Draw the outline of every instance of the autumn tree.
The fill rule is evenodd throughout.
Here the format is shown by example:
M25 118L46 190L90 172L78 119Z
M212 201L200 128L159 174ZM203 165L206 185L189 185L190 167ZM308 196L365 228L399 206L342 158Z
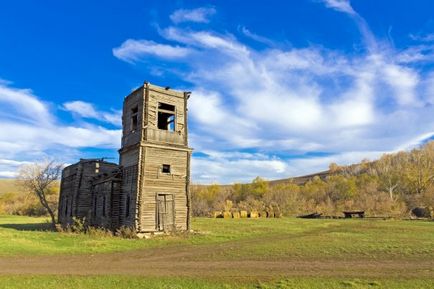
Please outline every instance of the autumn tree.
M254 196L258 198L262 198L269 188L268 187L268 182L262 178L258 176L252 182L250 186L251 190L251 192Z
M405 175L404 179L409 193L418 194L418 195L423 194L430 185L434 183L434 146L432 143L427 145L421 149L411 151L407 156L405 166Z
M402 181L402 159L399 155L384 154L375 164L373 167L373 171L376 176L378 176L380 187L380 189L388 193L391 200L395 200L395 193L398 187Z
M53 187L57 185L56 183L59 179L62 171L63 165L52 161L44 161L44 162L25 165L20 168L18 176L18 182L23 188L36 196L51 218L51 224L54 231L56 229L55 208L55 204L50 203L47 198L49 194L53 191Z

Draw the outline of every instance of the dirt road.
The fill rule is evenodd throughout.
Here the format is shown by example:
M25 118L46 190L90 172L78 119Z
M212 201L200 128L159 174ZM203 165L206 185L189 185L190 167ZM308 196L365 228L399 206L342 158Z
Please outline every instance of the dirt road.
M402 277L432 277L434 273L434 260L401 260L337 259L310 260L302 259L256 260L238 260L232 261L228 260L212 259L211 255L225 249L232 245L228 244L224 246L206 245L171 246L165 248L147 249L118 253L88 255L15 257L0 258L0 274L50 274L73 275L103 275L107 274L153 276L189 276L212 277L261 277L292 276L324 276L373 277L397 276Z

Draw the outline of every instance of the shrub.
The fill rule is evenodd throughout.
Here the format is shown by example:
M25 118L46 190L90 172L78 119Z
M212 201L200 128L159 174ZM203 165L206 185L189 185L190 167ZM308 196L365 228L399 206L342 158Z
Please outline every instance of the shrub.
M134 239L138 238L136 231L133 227L127 226L123 226L116 230L116 231L115 235L123 238L130 239Z

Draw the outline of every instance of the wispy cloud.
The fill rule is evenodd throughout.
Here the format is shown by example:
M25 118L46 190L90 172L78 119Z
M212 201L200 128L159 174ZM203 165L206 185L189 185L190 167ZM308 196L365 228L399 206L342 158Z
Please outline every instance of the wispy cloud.
M185 9L181 9L174 11L170 16L171 21L176 24L183 22L187 22L208 23L209 21L209 17L215 14L216 12L215 8L209 7L200 7L202 8L190 9L192 10Z
M128 39L119 47L113 49L113 54L118 58L125 61L130 62L135 62L139 60L143 57L148 55L153 56L170 59L182 58L193 52L189 49L184 47L178 46L171 46L171 45L155 43L154 41L144 40L140 40Z
M376 157L382 153L413 146L415 142L421 143L434 129L433 103L434 77L403 60L403 52L386 43L377 41L366 22L352 7L349 1L336 1L324 1L326 7L348 14L359 28L367 49L363 53L349 54L315 45L304 47L277 48L273 46L260 50L255 49L228 32L220 32L208 29L188 29L173 25L159 30L163 39L192 49L196 52L174 62L168 59L165 65L181 62L187 69L177 72L179 77L191 83L192 96L190 100L191 131L191 143L197 152L214 151L223 152L223 155L209 154L202 158L194 158L193 180L201 182L217 181L228 182L258 175L274 178L326 169L329 162L349 163ZM241 154L238 160L224 155L229 152L241 152L246 150L261 151L266 157ZM328 156L308 156L312 151L328 152ZM252 39L257 34L245 29L244 34ZM297 157L305 154L309 157Z
M63 109L64 109L80 116L84 118L99 120L100 121L110 123L117 126L121 126L122 122L122 111L118 110L114 110L110 112L97 111L92 103L81 101L70 101L72 102L67 102L63 104Z
M120 144L121 129L110 129L90 123L82 122L78 125L61 123L56 118L54 113L55 109L48 104L43 102L28 89L19 89L7 84L0 84L0 101L2 105L2 111L0 115L0 177L11 177L20 164L54 155L50 152L56 151L55 157L64 162L70 161L71 152L79 149L89 147L118 149ZM89 116L93 111L108 122L114 122L109 114L98 112L94 110L92 105L84 102L72 102L65 105L72 111Z
M331 8L337 11L338 11L352 15L356 15L357 14L353 9L351 5L349 0L323 0L323 1L326 6L326 7Z
M364 42L368 51L372 53L376 53L378 49L378 44L376 40L364 18L359 15L353 8L349 0L323 0L324 5L328 8L344 13L348 15L352 18L359 29L363 37Z
M409 35L411 39L418 41L427 42L434 42L434 33L431 33L427 34L411 34Z
M9 86L10 82L0 82L0 104L2 105L2 109L0 115L3 119L12 119L10 118L18 119L25 123L42 123L46 124L52 122L52 117L46 104L37 98L30 89L20 89Z
M255 41L271 46L274 44L273 41L268 38L257 34L252 32L248 29L245 27L243 26L239 28L241 32L242 33L247 37Z

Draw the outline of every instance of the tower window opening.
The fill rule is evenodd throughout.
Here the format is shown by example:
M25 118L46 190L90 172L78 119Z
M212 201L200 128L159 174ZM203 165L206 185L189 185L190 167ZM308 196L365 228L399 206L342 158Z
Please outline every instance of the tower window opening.
M136 131L138 127L138 108L137 106L133 108L132 107L131 114L131 131Z
M162 173L166 173L170 174L171 172L171 166L168 164L163 164L162 167Z
M175 106L173 105L168 104L164 103L158 103L158 129L171 131L174 132L175 130Z

